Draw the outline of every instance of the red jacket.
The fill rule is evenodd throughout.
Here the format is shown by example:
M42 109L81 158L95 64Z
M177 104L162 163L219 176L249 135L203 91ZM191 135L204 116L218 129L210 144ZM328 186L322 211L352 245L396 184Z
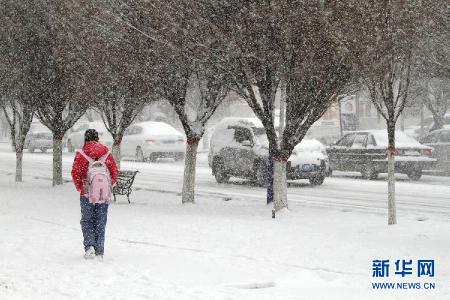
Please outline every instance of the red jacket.
M81 154L77 153L75 156L73 164L71 173L74 184L77 190L82 194L84 190L83 182L86 182L89 163ZM94 141L86 143L82 149L86 155L96 160L97 160L107 153L109 150L107 147L100 143ZM115 184L119 175L119 171L116 163L114 158L112 154L110 154L105 161L105 163L109 170L111 176L112 184Z

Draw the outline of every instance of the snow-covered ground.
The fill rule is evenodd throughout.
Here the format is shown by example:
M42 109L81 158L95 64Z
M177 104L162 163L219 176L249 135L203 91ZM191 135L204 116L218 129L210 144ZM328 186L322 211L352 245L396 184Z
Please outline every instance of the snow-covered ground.
M210 174L204 155L200 155L196 205L181 205L178 193L181 189L182 164L167 161L151 164L124 162L122 168L140 170L131 206L123 198L110 206L104 261L85 261L82 257L82 237L79 223L80 213L78 196L70 183L55 188L51 188L51 154L25 154L24 183L14 184L14 155L5 149L0 150L0 299L450 299L450 258L448 254L450 249L450 186L447 178L425 176L421 182L411 182L400 176L397 187L399 203L399 225L387 227L385 180L364 181L351 174L341 174L336 178L327 178L323 186L311 188L306 182L294 183L289 188L290 211L271 219L271 207L265 205L265 190L239 181L224 185L217 185ZM411 276L403 278L393 275L383 281L372 277L372 263L373 259L390 259L392 266L396 259L435 259L435 278ZM434 282L436 290L373 290L371 282ZM72 154L64 154L65 177L70 169Z

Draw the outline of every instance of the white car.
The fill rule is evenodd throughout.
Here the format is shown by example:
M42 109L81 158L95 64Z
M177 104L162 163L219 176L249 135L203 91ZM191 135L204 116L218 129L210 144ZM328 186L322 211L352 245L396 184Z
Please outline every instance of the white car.
M67 140L67 147L69 152L73 152L77 149L81 149L84 144L84 135L87 129L95 129L99 134L99 141L106 146L111 149L113 143L113 139L111 135L106 128L103 122L99 121L94 122L90 122L79 125L73 132L68 135Z
M24 148L29 150L29 152L34 152L36 148L37 149L40 149L41 152L45 152L49 149L53 149L53 136L52 132L48 130L43 130L45 131L37 131L29 132L26 137Z
M30 128L26 136L24 144L24 149L28 149L30 152L34 152L36 148L39 149L43 152L45 152L49 149L52 149L53 145L53 134L48 128L38 121L34 121L30 126ZM11 151L15 151L14 147Z
M161 122L154 122L150 121L135 124L130 126L125 132L121 145L121 153L123 157L132 158L142 162L146 160L155 161L159 158L173 158L176 160L181 160L184 158L185 146L185 138L183 134L167 123Z

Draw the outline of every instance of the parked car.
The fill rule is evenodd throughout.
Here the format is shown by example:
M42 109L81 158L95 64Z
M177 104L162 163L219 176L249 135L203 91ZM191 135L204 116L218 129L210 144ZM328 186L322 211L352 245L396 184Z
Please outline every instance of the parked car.
M351 171L361 172L363 178L370 179L376 179L379 173L387 173L387 155L388 139L386 130L369 130L367 131L358 131L345 134L341 139L331 146L327 147L327 152L332 170ZM395 158L395 172L407 174L411 180L419 180L422 175L422 170L431 166L436 160L431 157L433 148L428 146L423 145L413 138L400 131L396 131L395 135L398 154Z
M159 158L173 158L176 160L181 160L184 158L185 146L185 138L183 134L167 123L150 121L135 124L131 126L125 131L121 146L121 153L123 157L134 158L138 161L144 161L146 160L155 161Z
M269 153L268 141L265 130L260 121L255 118L224 118L217 126L211 138L208 160L209 165L212 169L212 173L218 183L227 182L231 176L253 180L262 185L266 184ZM318 141L307 141L296 146L287 163L287 179L291 180L304 179L308 179L312 185L319 185L323 183L326 175L327 165L327 159L325 154L321 152Z
M448 129L443 129L430 132L421 139L420 142L426 145L434 148L432 155L437 161L433 168L435 170L439 171L448 175L450 175L450 129L446 128Z
M109 148L111 148L113 144L113 139L111 135L106 128L103 122L97 121L95 122L90 122L79 125L74 131L67 136L67 147L69 152L73 152L77 149L81 149L84 144L84 134L87 129L95 129L99 134L99 138L100 142L107 146Z
M325 172L326 176L330 175L329 159L328 158L325 145L318 140L310 137L305 137L300 143L296 145L291 156L290 160L291 164L297 166L305 164L317 164L317 160L325 163Z
M53 145L53 133L48 130L41 130L37 131L33 131L28 133L26 137L24 145L24 149L28 149L29 152L33 152L37 149L38 149L42 152L46 152L48 149L52 149Z

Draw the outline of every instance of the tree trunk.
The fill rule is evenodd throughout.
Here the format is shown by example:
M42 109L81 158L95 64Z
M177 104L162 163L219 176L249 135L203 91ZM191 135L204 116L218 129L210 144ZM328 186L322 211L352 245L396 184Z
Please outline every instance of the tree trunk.
M186 147L185 164L183 183L182 194L182 203L194 203L195 178L197 151L199 143L199 139L188 139Z
M267 182L267 199L266 203L269 204L273 202L274 200L273 180L273 172L274 168L272 152L273 151L269 150L268 164L267 173L268 171Z
M53 186L60 185L64 184L63 183L62 172L62 137L58 136L54 136L53 141Z
M283 208L288 208L287 197L287 180L286 173L287 159L276 157L273 158L274 170L273 186L274 196L274 212L276 212Z
M388 124L388 139L389 145L387 150L388 162L388 224L393 225L397 223L396 216L395 192L395 157L396 153L395 144L395 123L393 124Z
M116 162L118 169L120 169L121 155L121 143L119 142L114 141L112 148L112 154Z
M18 182L22 182L23 180L22 175L23 157L23 150L16 150L16 168L15 181Z

